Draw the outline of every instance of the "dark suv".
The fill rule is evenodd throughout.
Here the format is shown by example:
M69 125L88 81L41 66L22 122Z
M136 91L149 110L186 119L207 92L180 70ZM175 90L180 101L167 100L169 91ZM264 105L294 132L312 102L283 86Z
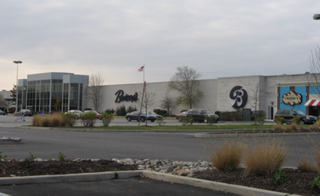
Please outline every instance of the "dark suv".
M217 123L219 120L219 116L206 109L189 109L187 113L187 117L192 117L194 122L206 122L206 117L210 116L214 116L215 120L214 119L214 123Z
M284 109L282 110L278 110L275 115L274 118L275 120L278 117L283 117L284 119L284 123L290 123L292 119L292 118L296 117L300 117L300 124L314 124L317 120L317 118L315 116L307 115L301 111L292 109Z

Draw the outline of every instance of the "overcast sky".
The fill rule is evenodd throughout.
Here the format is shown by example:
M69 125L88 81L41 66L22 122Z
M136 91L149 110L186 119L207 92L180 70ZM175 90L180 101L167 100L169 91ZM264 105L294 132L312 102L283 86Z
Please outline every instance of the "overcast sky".
M0 89L10 90L16 82L17 66L13 63L14 59L23 61L18 70L19 79L26 78L28 74L51 72L68 72L89 75L101 73L104 79L104 84L114 84L141 83L144 75L136 70L145 64L145 78L147 82L156 82L169 81L179 66L190 66L202 74L201 79L215 79L221 77L261 75L299 74L310 71L309 58L313 50L320 45L320 21L313 20L313 15L320 12L320 0L163 0L159 1L141 0L32 0L25 1L11 0L0 0Z

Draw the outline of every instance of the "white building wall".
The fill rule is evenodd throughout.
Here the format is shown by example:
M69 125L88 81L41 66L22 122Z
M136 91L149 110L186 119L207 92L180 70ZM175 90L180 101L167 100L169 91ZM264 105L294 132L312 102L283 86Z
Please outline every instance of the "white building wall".
M232 100L229 95L231 90L236 86L240 85L241 86L247 91L248 95L248 99L247 104L243 107L245 108L249 108L253 109L255 104L254 101L255 92L257 88L258 87L256 86L260 84L260 76L251 76L247 77L236 77L222 78L218 78L218 82L217 89L218 93L217 100L217 110L222 111L236 111L236 109L232 107L236 100Z

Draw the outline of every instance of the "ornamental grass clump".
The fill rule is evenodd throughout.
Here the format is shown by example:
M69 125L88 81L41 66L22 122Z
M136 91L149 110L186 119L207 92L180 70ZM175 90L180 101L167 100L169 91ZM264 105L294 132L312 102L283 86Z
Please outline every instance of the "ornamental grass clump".
M315 146L313 147L315 152L315 156L317 168L319 173L320 173L320 146L318 143L317 145L313 145Z
M266 141L256 145L256 146L251 148L247 148L247 150L245 153L244 161L246 168L246 175L270 175L275 172L279 171L283 165L286 159L286 151L285 151L283 143L278 140L274 140L270 141Z
M244 146L239 142L233 141L225 141L222 146L221 146L215 151L211 152L211 157L212 165L218 169L219 170L226 171L230 171L235 170L240 167L241 162L243 153Z
M317 166L314 164L315 163L308 160L304 159L303 159L299 161L297 168L299 171L304 172L311 173L316 172L318 171Z
M48 115L35 115L32 121L32 125L34 126L43 127L59 127L66 126L66 123L64 122L63 115L59 113L58 114Z

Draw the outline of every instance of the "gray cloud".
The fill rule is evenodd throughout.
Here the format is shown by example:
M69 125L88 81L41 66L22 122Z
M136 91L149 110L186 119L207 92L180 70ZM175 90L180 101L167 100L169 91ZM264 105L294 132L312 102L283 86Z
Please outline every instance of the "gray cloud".
M19 66L19 78L25 78L29 74L45 72L72 72L76 74L89 74L100 72L105 79L105 84L128 83L142 82L142 74L136 70L141 66L146 65L146 82L168 81L175 72L177 67L185 65L192 67L201 72L204 79L233 76L290 74L303 73L309 70L309 56L320 40L320 21L311 20L314 13L320 13L320 2L313 0L253 1L245 0L241 1L233 0L220 1L205 0L193 1L189 0L161 1L157 2L144 0L126 1L105 1L71 0L67 1L55 0L33 0L22 2L13 0L0 2L0 43L0 76L1 80L0 89L10 89L15 82L16 67L12 60L22 60L23 64Z

